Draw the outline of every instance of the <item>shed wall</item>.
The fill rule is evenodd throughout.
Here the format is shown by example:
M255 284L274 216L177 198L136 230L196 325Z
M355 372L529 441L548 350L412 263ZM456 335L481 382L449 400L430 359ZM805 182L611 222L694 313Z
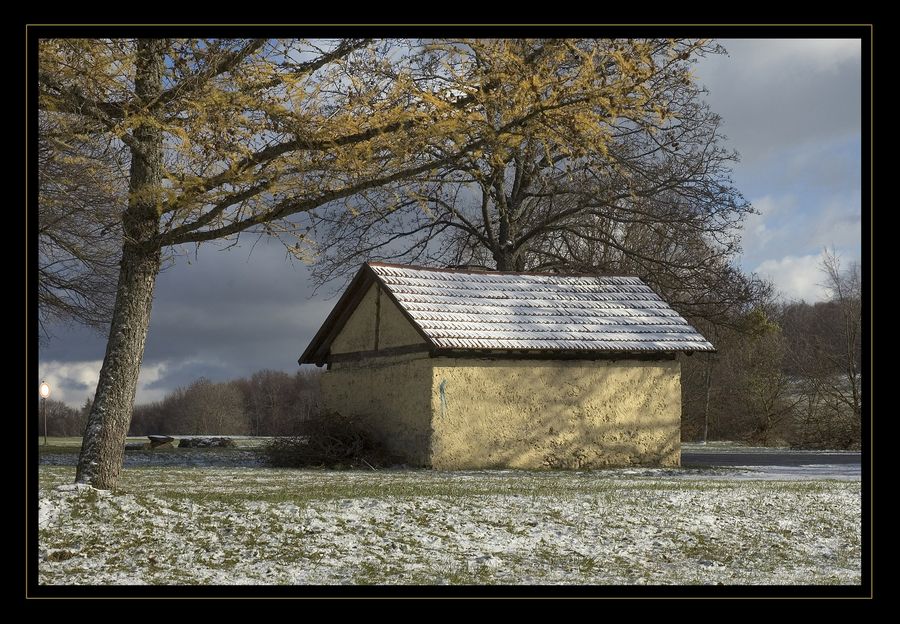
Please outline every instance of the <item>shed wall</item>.
M322 397L325 408L353 418L402 461L417 466L430 465L430 457L432 360L424 355L409 355L390 358L380 358L342 364L335 363L321 378Z
M495 467L534 468L585 468L635 465L676 466L680 464L680 421L681 413L680 364L677 360L649 361L568 361L455 359L439 358L433 360L431 466L441 469L462 469Z

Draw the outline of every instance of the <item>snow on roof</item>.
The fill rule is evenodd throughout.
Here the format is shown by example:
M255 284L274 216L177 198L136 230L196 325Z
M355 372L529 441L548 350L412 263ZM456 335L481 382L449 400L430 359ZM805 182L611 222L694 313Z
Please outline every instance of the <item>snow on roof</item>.
M301 362L322 362L331 340L340 330L349 314L339 314L343 304L355 306L359 299L349 297L354 289L368 288L369 280L359 279L367 273L380 283L434 350L519 350L627 352L670 352L715 351L713 345L636 276L571 276L552 274L506 273L424 268L371 262L364 265L302 357Z

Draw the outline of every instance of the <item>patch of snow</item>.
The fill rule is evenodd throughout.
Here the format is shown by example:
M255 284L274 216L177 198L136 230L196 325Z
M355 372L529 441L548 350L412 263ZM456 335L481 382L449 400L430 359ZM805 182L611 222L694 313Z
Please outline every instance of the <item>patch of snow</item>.
M55 489L60 492L85 492L92 491L101 494L108 494L108 492L104 490L100 490L95 488L89 484L85 483L74 483L72 484L66 484L57 486Z
M72 478L71 468L44 466L39 505L40 545L39 579L43 584L346 584L350 583L427 584L493 583L510 584L858 584L860 580L860 483L852 480L799 481L761 478L754 470L710 470L640 469L570 472L477 471L447 473L422 470L349 472L210 467L148 467L124 470L120 492L93 496L86 487L53 486Z
M739 478L771 480L820 480L824 479L857 481L861 480L861 468L859 464L806 464L808 465L790 466L735 466L734 469L745 471L741 473L734 473L735 478Z

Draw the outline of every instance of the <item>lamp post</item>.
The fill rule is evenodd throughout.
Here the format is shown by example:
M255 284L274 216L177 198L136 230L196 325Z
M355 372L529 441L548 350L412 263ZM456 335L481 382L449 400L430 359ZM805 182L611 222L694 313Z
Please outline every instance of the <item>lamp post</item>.
M39 391L41 398L41 408L44 424L44 445L47 446L47 428L46 405L46 400L49 396L50 392L50 386L43 380L40 385Z

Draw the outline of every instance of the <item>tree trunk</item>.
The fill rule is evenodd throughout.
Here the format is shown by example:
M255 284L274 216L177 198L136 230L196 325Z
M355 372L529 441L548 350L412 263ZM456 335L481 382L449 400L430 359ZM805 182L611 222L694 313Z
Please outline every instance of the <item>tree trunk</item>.
M508 211L502 187L497 187L497 200L501 208L501 212L497 232L497 239L494 244L493 255L496 265L496 270L507 272L521 270L521 261L516 252L512 241L513 233L513 227L508 216Z
M156 124L144 123L136 127L133 134L136 144L131 150L130 190L128 207L123 215L123 230L125 235L114 309L106 351L93 404L88 419L76 473L76 482L89 484L99 489L114 489L120 472L149 322L155 282L160 268L160 248L150 242L159 232L159 214L157 206L160 197L162 157L162 133ZM165 41L141 39L137 42L135 93L139 101L151 104L161 91ZM152 108L144 113L151 116L156 112Z
M703 442L705 445L708 441L709 429L709 414L711 391L711 380L712 354L708 353L706 356L705 377L705 392L704 415L704 421Z
M501 248L494 251L493 256L496 263L496 270L506 272L524 271L524 265L523 258L516 252L512 251L509 245L505 248Z

